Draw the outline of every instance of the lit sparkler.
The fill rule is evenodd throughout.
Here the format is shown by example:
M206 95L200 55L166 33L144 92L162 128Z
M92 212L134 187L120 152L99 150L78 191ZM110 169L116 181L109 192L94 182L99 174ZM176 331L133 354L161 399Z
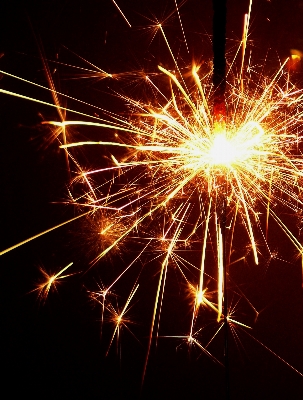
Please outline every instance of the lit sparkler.
M226 97L227 113L224 123L213 115L212 107L213 91L210 72L202 75L198 66L194 65L183 73L174 56L161 23L154 28L161 33L173 59L174 70L159 66L159 73L171 87L169 97L148 75L145 80L157 96L155 101L144 102L122 95L117 95L127 103L130 111L128 117L98 109L103 116L93 116L63 107L56 96L54 105L59 111L60 121L43 121L55 129L56 135L61 134L60 146L67 154L70 163L80 172L70 185L71 203L91 217L98 236L98 252L91 265L96 266L128 240L137 252L132 262L118 274L111 284L93 295L103 305L103 312L110 311L115 327L110 346L121 326L128 323L124 316L138 288L133 289L121 312L117 312L106 299L107 294L145 254L160 264L149 339L148 355L154 338L159 336L161 313L163 307L169 269L173 267L178 271L191 296L192 317L187 342L200 347L206 355L211 353L197 339L198 316L206 309L214 314L217 321L216 336L223 324L223 241L228 250L226 259L229 265L252 258L257 265L261 257L271 256L271 251L267 241L269 222L282 230L299 255L303 254L302 245L285 220L279 216L279 206L295 214L303 211L302 195L303 162L300 151L303 115L303 92L290 83L286 60L270 81L261 77L245 86L243 76L243 57L239 76L229 74ZM77 149L84 151L91 146L105 148L111 152L111 164L86 171L77 160ZM72 142L66 133L70 126L95 128L110 139ZM40 285L38 290L44 298L67 267L54 276L45 275L47 281ZM250 327L236 318L232 306L226 318L232 329ZM220 226L223 196L226 204L226 238L222 237ZM77 113L86 120L71 120L66 118L65 110ZM244 244L239 250L235 244L239 236ZM248 25L245 25L244 44L247 40ZM114 76L103 72L109 80ZM49 90L56 93L52 83ZM17 94L2 90L5 94Z
M207 226L204 233L204 238L208 236L210 219L217 225L217 216L216 204L221 191L226 191L231 222L237 218L241 219L249 238L256 265L258 261L258 247L255 237L261 229L260 214L269 214L285 232L298 251L302 250L301 244L268 204L274 200L295 211L301 207L300 192L300 184L302 177L302 158L292 151L297 148L300 129L298 123L302 117L301 104L301 92L293 89L287 91L277 84L283 79L283 70L284 64L271 83L263 88L251 98L248 93L239 93L234 87L229 99L231 119L227 124L225 129L212 129L212 118L203 102L204 92L196 91L194 100L185 90L174 74L161 67L160 68L175 84L180 96L173 89L172 100L160 110L151 108L142 104L135 103L139 116L137 121L121 120L119 124L110 124L76 121L65 121L65 125L90 125L129 133L128 142L123 142L116 133L117 141L101 142L88 141L62 145L61 148L68 149L79 146L94 145L121 147L128 150L127 159L119 161L115 158L114 165L110 168L118 171L117 176L126 175L130 170L135 176L129 183L103 197L91 196L98 199L89 202L85 205L97 209L113 209L135 217L135 222L125 226L125 230L106 248L98 256L99 260L129 234L140 229L142 225L168 206L172 216L165 234L170 236L171 244L168 253L170 255L175 244L180 241L192 208L191 199L200 196L199 203L205 215L194 224L195 228L183 241L188 240L203 224ZM220 262L221 235L217 236L218 262ZM293 109L294 113L285 120L285 111ZM222 183L222 176L226 177L226 190ZM147 182L144 186L140 183L143 179ZM134 170L139 170L139 175L134 174ZM106 169L94 173L108 172ZM194 69L195 80L198 75ZM202 86L199 80L197 86ZM121 216L120 221L126 218Z

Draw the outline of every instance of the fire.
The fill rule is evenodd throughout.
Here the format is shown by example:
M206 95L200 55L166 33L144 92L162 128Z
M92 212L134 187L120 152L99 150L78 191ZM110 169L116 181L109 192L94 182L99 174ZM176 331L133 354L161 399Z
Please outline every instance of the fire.
M303 91L290 84L287 59L271 79L259 76L245 87L243 57L240 74L229 78L228 111L225 115L225 107L218 108L218 115L212 116L213 89L209 74L203 75L197 66L181 70L170 47L161 24L157 24L157 30L162 34L173 60L173 68L159 67L158 72L148 75L141 72L136 75L152 89L149 100L138 100L123 94L115 94L128 106L129 114L116 114L81 101L87 107L93 107L93 115L61 106L56 95L54 105L21 95L19 97L45 104L60 110L58 120L42 122L54 130L59 138L59 146L65 153L69 163L78 173L69 186L71 203L84 213L70 221L85 215L92 228L97 254L91 264L97 267L110 254L121 256L129 248L134 259L118 271L115 278L91 297L102 303L103 313L108 312L115 327L110 346L122 327L127 327L130 321L126 315L137 290L140 274L123 308L114 307L107 295L117 283L123 279L135 265L142 269L155 260L158 266L157 279L149 342L149 352L152 339L158 336L162 307L165 300L165 290L170 269L174 269L186 287L192 288L192 317L189 341L199 343L193 334L198 315L204 308L214 315L221 330L223 307L223 259L226 255L229 264L236 264L247 257L248 247L256 265L261 257L271 256L271 251L266 239L269 219L279 227L299 254L303 254L302 244L276 211L276 204L291 213L303 212L303 161L299 149L302 142ZM77 159L77 150L80 146L83 153L89 148L105 148L111 153L106 162L88 170ZM89 127L100 135L98 139L75 142L68 134L68 128L75 125L80 130ZM50 289L56 285L67 267L52 276L42 270L45 279L37 288L41 297L46 298ZM155 75L160 76L171 88L166 93L156 84ZM119 80L120 74L109 74L100 69L103 78ZM224 211L228 228L224 239L221 224ZM236 236L246 243L239 249L235 249ZM237 325L247 326L226 315L227 322ZM260 243L264 246L266 254L260 255ZM2 93L19 96L15 93L0 89ZM52 95L56 94L54 84L50 83ZM247 42L247 25L243 41ZM0 252L0 255L18 246ZM186 252L188 242L192 248ZM78 115L73 120L69 115ZM41 235L37 235L22 244Z

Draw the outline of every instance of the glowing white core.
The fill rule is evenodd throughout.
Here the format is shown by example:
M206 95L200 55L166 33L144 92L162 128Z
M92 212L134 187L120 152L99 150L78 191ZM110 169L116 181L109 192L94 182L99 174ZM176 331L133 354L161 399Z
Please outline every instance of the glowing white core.
M216 165L230 165L235 159L236 153L235 149L230 141L228 141L224 133L221 133L216 135L211 146L209 154L210 156L211 164Z

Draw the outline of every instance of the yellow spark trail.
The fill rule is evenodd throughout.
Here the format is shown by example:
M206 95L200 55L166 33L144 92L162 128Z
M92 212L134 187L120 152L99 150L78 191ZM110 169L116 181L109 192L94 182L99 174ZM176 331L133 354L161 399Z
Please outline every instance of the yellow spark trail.
M61 227L78 219L91 213L93 212L91 210L83 214L77 216L69 220L59 224L40 233L33 236L6 249L1 251L0 254L0 256L4 255L4 254L9 252L35 239Z
M131 28L131 25L125 15L122 11L121 8L120 8L115 0L112 0L112 1L120 13L121 15L124 19L130 28Z
M57 273L53 275L49 275L43 268L40 268L40 270L43 275L45 279L45 281L41 283L38 284L36 289L32 290L34 291L38 291L38 297L44 302L45 302L48 296L49 292L52 287L56 290L56 286L59 282L58 281L74 274L62 275L64 271L66 271L72 264L73 266L73 262L71 262Z

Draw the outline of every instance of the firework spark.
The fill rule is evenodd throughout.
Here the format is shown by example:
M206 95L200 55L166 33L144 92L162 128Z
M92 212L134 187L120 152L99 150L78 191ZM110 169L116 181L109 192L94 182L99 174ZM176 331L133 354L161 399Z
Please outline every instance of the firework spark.
M38 284L36 289L34 289L34 291L38 291L38 297L44 304L45 302L51 289L56 290L57 290L57 286L60 282L63 279L72 275L74 274L61 275L72 265L73 265L73 262L70 263L55 274L51 274L47 273L41 266L40 270L44 278L42 282Z
M169 208L172 221L162 228L170 236L171 246L167 252L169 259L175 245L181 241L186 241L204 225L204 250L209 232L209 223L214 223L217 239L217 258L220 265L221 237L217 228L220 209L220 196L223 192L228 198L229 221L241 220L249 240L256 265L259 257L256 237L262 230L260 214L269 215L281 227L300 253L302 248L300 243L269 205L276 201L294 212L302 207L300 196L302 176L302 158L294 152L298 145L302 115L301 102L302 92L293 88L287 90L279 84L284 79L285 62L270 84L259 88L252 99L249 92L243 93L233 87L229 97L230 117L225 128L213 126L212 119L204 102L203 82L199 81L190 95L173 74L160 66L160 70L177 86L172 91L172 100L159 110L130 100L132 105L137 107L138 120L121 120L119 125L77 121L65 121L66 125L88 125L129 133L127 142L115 133L116 141L100 142L87 141L62 145L61 148L68 149L79 146L94 145L121 147L129 151L125 159L119 161L113 157L114 164L110 169L119 171L113 181L128 174L134 177L118 191L116 187L105 197L87 203L87 206L99 209L114 209L135 216L135 221L124 229L108 247L99 254L99 260L123 239L135 230L140 230L148 220L158 218L162 210ZM195 230L183 238L196 197L200 197L201 214L193 224ZM108 172L105 168L94 173ZM195 69L193 75L197 80L197 73ZM291 112L286 119L285 111ZM142 180L146 181L145 185L141 184Z
M278 211L282 208L291 214L302 213L303 163L300 151L303 115L303 92L289 81L289 60L285 61L273 77L258 76L245 84L244 73L245 47L247 42L249 11L242 40L237 53L243 48L240 71L232 74L234 63L230 65L226 93L227 113L225 123L218 123L212 113L213 89L210 70L205 75L196 64L182 71L170 47L162 25L157 22L155 29L160 32L173 60L173 69L160 67L156 74L139 74L138 80L144 78L152 93L147 102L120 94L116 94L128 107L128 116L98 108L98 116L63 107L59 102L53 82L48 79L55 104L48 104L58 110L59 121L44 121L42 124L51 126L59 137L60 148L64 150L72 167L78 172L69 186L70 202L82 211L78 218L86 215L98 243L91 266L96 267L111 255L121 255L128 246L137 253L130 264L121 268L109 286L99 286L100 292L91 292L91 297L102 305L102 315L107 312L115 326L109 348L122 326L127 327L129 320L125 315L138 289L138 283L134 286L121 311L115 308L106 297L109 291L122 280L136 264L158 263L158 278L150 329L148 355L153 339L159 337L169 271L175 269L186 288L191 317L186 336L175 336L198 348L220 363L207 348L223 327L223 247L226 243L228 265L254 260L255 264L273 255L267 240L270 224L284 233L300 257L303 253L301 242ZM77 157L79 153L98 146L109 153L106 163L89 170L83 168ZM65 133L70 126L95 129L102 139L75 142ZM203 346L200 340L199 317L204 312L212 316L216 329L209 342ZM55 275L51 276L42 271L46 279L37 289L44 300L70 264ZM250 325L236 318L236 306L229 305L227 320L234 337L237 329L251 329ZM108 74L100 70L106 79L123 79L131 74ZM226 215L226 238L222 236L220 226L223 210ZM76 114L85 120L67 119L66 111ZM21 95L1 89L3 93L26 98ZM156 79L162 79L162 85L157 85ZM46 104L38 99L25 98ZM18 246L0 252L0 255ZM129 24L122 11L118 8L125 20ZM67 100L76 100L66 95ZM257 312L247 299L248 304Z

